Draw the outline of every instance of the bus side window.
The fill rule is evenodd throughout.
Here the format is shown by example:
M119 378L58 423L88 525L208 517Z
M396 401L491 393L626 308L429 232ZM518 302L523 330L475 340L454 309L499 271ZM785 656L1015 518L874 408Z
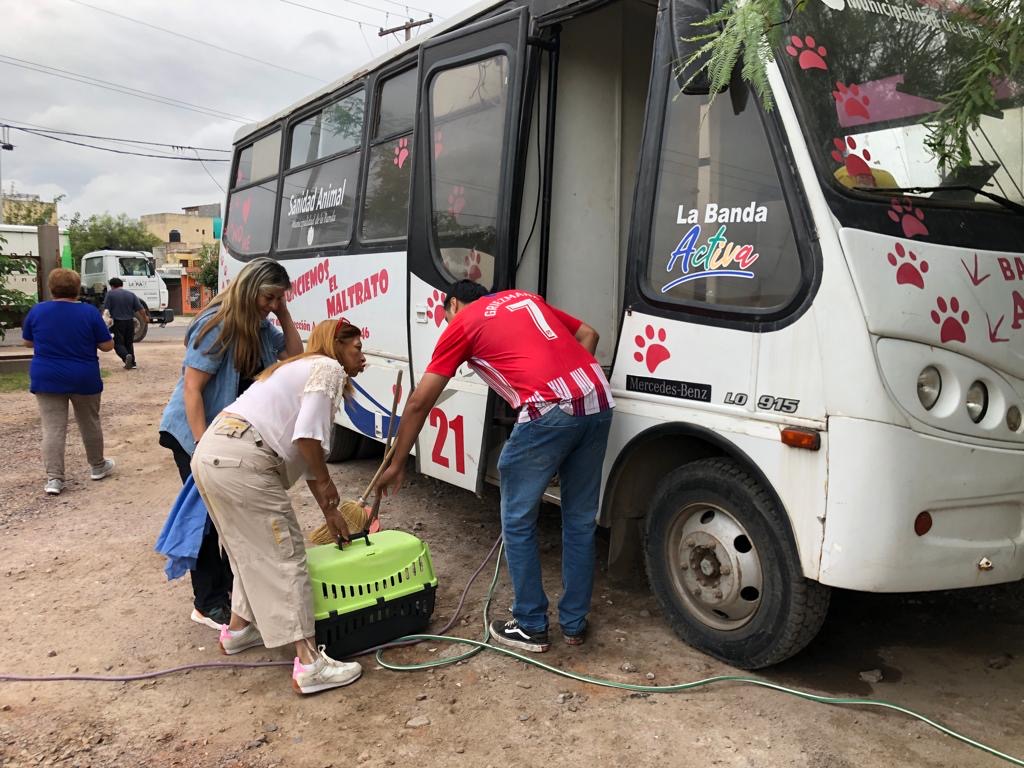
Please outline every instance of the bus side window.
M369 150L369 162L360 235L363 241L404 239L407 233L409 196L413 146L412 137L416 99L418 69L412 68L385 80L380 87Z
M223 234L226 245L238 256L253 256L267 253L270 247L281 145L281 131L277 130L240 150L236 164L236 170L228 205L227 217Z
M434 235L440 251L442 271L456 280L466 278L488 287L493 286L497 231L497 215L508 92L508 62L504 54L441 71L430 81L430 130L433 138L432 197Z
M652 246L644 273L644 292L661 303L712 305L726 311L768 312L782 310L800 289L802 269L789 214L755 98L749 98L738 114L734 113L734 100L723 94L707 107L708 96L682 94L670 80L662 143L654 216Z
M351 239L360 166L365 104L365 89L361 89L333 101L312 115L294 124L290 131L289 168L298 168L284 175L281 191L281 202L277 242L277 251L348 244Z

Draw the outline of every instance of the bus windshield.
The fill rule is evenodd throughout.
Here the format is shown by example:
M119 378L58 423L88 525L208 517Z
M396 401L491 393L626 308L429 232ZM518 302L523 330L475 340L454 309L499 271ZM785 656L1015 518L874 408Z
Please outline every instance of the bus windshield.
M1023 83L1004 79L995 80L996 108L988 110L969 137L970 163L965 167L941 169L937 159L926 147L930 122L941 107L942 96L956 88L980 48L997 44L973 18L968 6L949 0L811 0L785 25L778 56L816 164L824 182L852 189L937 188L919 194L955 207L993 206L998 203L977 193L978 188L1017 204L1024 202L1024 128L1022 124Z

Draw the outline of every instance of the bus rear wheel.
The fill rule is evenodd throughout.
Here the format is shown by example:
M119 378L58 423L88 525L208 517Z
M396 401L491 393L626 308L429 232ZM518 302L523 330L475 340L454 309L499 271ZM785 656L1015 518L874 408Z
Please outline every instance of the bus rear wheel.
M335 463L348 461L356 457L362 442L362 435L345 427L335 424L332 434L330 450L326 457L326 462Z
M697 461L672 471L659 483L644 528L644 559L651 587L677 636L696 648L740 668L755 669L778 663L802 650L815 637L826 617L830 588L804 578L785 514L761 484L732 459L717 458Z

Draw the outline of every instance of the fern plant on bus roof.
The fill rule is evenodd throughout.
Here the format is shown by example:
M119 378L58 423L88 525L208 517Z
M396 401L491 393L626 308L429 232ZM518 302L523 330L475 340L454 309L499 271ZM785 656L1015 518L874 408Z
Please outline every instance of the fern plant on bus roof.
M942 171L971 164L970 131L978 129L982 115L996 111L996 88L1001 81L1019 79L1024 75L1024 7L1021 0L985 0L980 2L963 2L958 12L989 32L986 39L979 42L953 89L941 96L941 108L928 120L929 134L924 144L935 156ZM742 58L741 77L761 99L767 112L774 107L766 67L774 61L772 31L786 24L805 6L807 0L798 0L790 9L787 0L727 0L720 9L693 25L713 30L684 40L690 43L702 43L686 60L676 62L675 74L690 72L684 88L705 72L709 80L711 100L728 85L737 62Z

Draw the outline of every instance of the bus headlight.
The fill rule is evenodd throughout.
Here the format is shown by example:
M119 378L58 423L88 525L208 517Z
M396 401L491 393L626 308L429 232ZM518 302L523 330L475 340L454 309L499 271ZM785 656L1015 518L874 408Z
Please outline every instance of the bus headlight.
M920 401L925 410L931 410L937 401L941 392L942 383L941 376L936 368L931 365L922 370L918 377L917 386L917 393Z
M976 381L968 388L966 399L966 406L969 416L974 423L979 423L984 417L987 411L988 403L988 394L986 386L980 381Z

